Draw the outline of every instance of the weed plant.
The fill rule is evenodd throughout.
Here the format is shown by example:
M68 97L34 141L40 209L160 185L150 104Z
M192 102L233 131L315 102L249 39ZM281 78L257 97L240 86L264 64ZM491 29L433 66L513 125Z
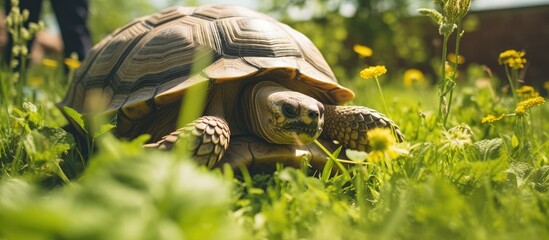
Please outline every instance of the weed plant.
M0 71L1 110L0 117L0 239L369 239L549 239L549 125L545 123L549 109L537 90L518 81L516 72L525 70L516 65L526 61L526 55L517 50L514 54L503 54L498 60L509 73L509 81L501 81L472 64L466 72L455 69L450 80L453 86L435 89L426 85L423 74L414 69L406 71L404 82L384 82L385 78L401 79L396 74L376 75L376 82L356 78L349 87L359 93L354 103L387 110L406 136L406 142L396 143L391 131L378 129L368 134L372 152L345 151L350 160L344 166L338 158L341 149L331 154L324 170L316 172L305 165L302 169L280 167L272 174L250 174L244 169L238 176L229 168L211 171L199 166L183 154L148 150L142 147L148 136L142 136L130 142L118 140L108 133L109 125L98 126L91 136L98 149L87 158L81 154L73 137L61 127L68 124L54 104L61 99L71 74L64 75L58 60L45 61L42 65L28 68L5 68ZM436 103L443 95L449 99L444 111L440 112L440 102ZM374 97L367 99L360 96L376 96L383 87L384 101ZM497 85L511 85L507 93ZM82 117L75 113L72 117L78 119ZM86 130L88 123L80 121ZM67 65L76 63L67 59Z

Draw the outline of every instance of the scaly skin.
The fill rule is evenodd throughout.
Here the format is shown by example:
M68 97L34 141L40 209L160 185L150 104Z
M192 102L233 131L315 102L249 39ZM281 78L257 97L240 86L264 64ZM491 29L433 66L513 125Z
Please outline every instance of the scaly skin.
M246 132L240 132L234 142L229 143L231 139L229 125L223 117L215 116L203 116L184 127L175 131L164 137L159 141L145 146L162 149L170 149L182 137L190 137L188 147L192 154L199 164L203 164L211 168L227 163L234 167L239 167L246 165L251 168L261 169L263 164L273 167L277 161L292 166L298 165L301 157L295 154L297 150L309 152L314 163L324 163L327 156L312 143L322 133L322 142L330 144L334 139L347 148L363 151L369 151L366 132L377 127L389 127L393 129L399 141L403 141L403 136L398 127L388 118L382 114L370 108L359 106L347 106L323 105L315 99L306 95L287 89L277 84L263 82L245 92L246 97L243 103L250 107L242 117L248 128ZM223 111L217 111L221 116Z
M404 140L403 134L400 131L399 127L391 120L384 115L372 109L361 106L345 106L325 105L325 121L323 134L326 138L338 141L345 147L348 148L361 151L367 151L369 148L366 133L370 130L377 127L392 127L396 134L398 142Z
M214 116L202 116L196 120L162 138L163 139L155 143L147 144L144 147L151 148L157 148L163 150L170 150L180 138L191 138L187 148L192 154L194 159L201 165L205 165L211 168L219 162L223 156L229 145L230 139L230 131L227 122L222 118Z

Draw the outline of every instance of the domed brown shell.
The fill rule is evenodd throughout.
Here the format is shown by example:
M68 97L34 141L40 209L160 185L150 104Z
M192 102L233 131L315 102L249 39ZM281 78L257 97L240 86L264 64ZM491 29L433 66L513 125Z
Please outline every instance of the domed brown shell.
M183 7L168 8L153 15L140 18L117 30L96 45L78 70L65 98L58 106L67 106L85 114L92 112L112 113L120 111L130 119L142 119L156 109L162 108L180 100L186 89L197 83L206 81L215 84L269 74L275 70L281 70L288 73L290 80L302 82L309 88L324 92L329 104L341 104L354 98L354 92L339 85L332 71L319 51L307 37L286 25L281 23L266 15L241 7L225 5L208 5L195 8Z

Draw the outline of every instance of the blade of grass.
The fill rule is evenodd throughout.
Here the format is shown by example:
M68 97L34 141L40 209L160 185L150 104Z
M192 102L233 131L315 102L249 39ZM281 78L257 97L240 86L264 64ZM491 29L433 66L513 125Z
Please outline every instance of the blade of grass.
M315 144L329 157L329 161L333 161L338 168L345 177L349 180L351 179L351 177L349 173L345 167L337 160L337 156L335 156L331 153L317 140L314 140Z

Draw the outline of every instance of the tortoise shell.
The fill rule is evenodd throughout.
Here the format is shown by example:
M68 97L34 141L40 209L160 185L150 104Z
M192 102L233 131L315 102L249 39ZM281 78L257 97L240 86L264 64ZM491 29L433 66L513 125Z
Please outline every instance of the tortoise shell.
M119 113L132 120L138 120L148 116L152 112L178 102L189 87L202 82L210 84L220 84L227 81L243 80L283 72L288 80L302 83L309 92L317 92L321 102L332 104L342 104L354 98L354 92L339 85L332 71L319 51L307 37L288 26L279 22L268 16L242 7L223 5L207 5L199 7L174 7L163 10L153 15L140 18L117 30L94 46L80 68L75 72L75 76L63 101L58 104L61 108L67 106L83 114L94 113Z

